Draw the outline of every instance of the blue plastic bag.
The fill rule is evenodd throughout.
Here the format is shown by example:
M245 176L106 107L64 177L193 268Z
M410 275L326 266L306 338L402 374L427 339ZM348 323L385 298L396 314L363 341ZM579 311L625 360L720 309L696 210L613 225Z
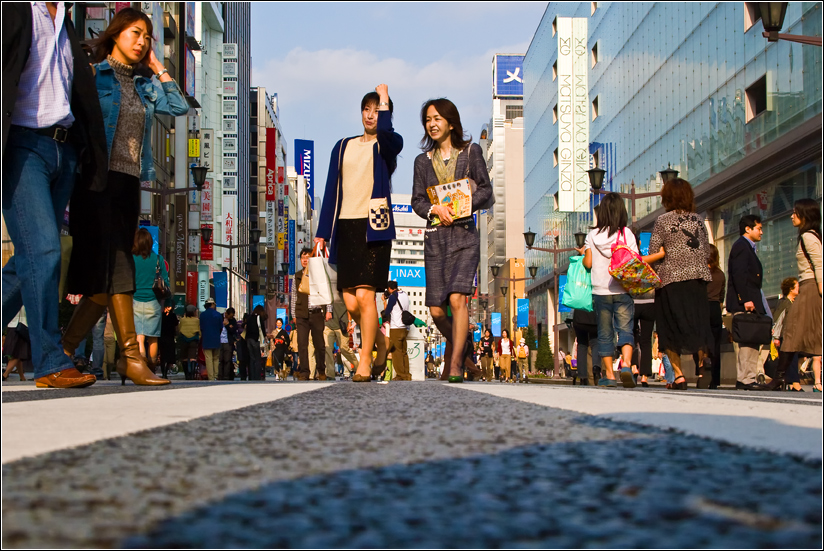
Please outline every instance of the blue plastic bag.
M582 265L583 256L574 256L570 258L570 264L567 273L567 282L564 288L562 299L562 304L573 309L577 309L589 312L593 312L591 273Z

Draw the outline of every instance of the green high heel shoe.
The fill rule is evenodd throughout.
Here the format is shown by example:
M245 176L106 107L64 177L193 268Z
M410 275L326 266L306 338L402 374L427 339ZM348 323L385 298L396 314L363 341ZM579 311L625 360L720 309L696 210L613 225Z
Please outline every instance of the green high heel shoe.
M465 381L464 380L463 376L449 376L448 381L450 383L462 383Z

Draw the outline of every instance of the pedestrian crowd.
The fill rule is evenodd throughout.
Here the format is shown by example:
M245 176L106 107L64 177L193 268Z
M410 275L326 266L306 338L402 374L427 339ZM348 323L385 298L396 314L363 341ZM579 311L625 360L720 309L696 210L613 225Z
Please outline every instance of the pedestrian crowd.
M333 147L313 249L300 251L301 267L291 284L290 320L272 319L261 305L237 321L232 307L220 314L212 297L204 302L202 312L187 304L180 319L172 308L167 265L146 228L138 228L141 183L156 180L151 140L155 115L184 116L190 104L153 49L155 31L150 17L130 7L119 10L105 30L86 43L79 42L64 2L3 3L3 216L16 251L3 268L3 327L10 327L3 347L10 359L7 374L31 362L37 387L86 387L115 370L122 380L149 386L169 385L169 371L181 366L187 378L234 379L236 355L239 379L261 380L268 370L277 378L329 380L346 369L355 383L383 379L411 380L406 341L414 321L405 292L388 279L391 248L396 235L391 199L392 179L404 142L392 124L394 106L386 84L380 84L360 101L362 133L339 140ZM653 326L657 332L659 353L672 368L672 389L686 388L681 356L695 354L700 388L718 386L721 302L742 330L736 341L740 388L797 388L797 356L810 357L820 391L821 325L821 241L819 204L812 200L796 201L792 221L798 229L798 286L788 290L766 340L749 329L771 313L761 290L763 271L754 245L761 239L761 219L750 214L741 218L741 238L730 250L727 287L702 217L695 212L692 187L683 179L665 183L661 199L666 211L655 223L648 255L638 259L656 269L661 285L648 295L632 295L611 271L616 249L638 254L638 240L627 224L627 210L618 194L607 194L599 204L597 220L580 252L591 277L591 305L572 315L578 344L592 350L576 358L582 380L595 382L594 363L600 364L599 386L615 386L614 360L623 386L635 386L639 374L643 386L651 375ZM420 110L422 152L414 160L412 210L427 221L424 240L426 307L446 342L441 377L457 384L466 377L517 382L527 377L531 344L504 333L497 343L486 333L475 351L466 303L474 292L481 242L472 214L495 204L484 151L464 132L457 107L445 97L426 101ZM57 299L67 293L80 299L61 335ZM68 203L71 248L64 248L59 235ZM334 271L320 277L309 261L326 256ZM759 367L771 357L775 376L761 381ZM85 359L86 339L91 332L94 352L90 374ZM25 320L9 326L24 306Z

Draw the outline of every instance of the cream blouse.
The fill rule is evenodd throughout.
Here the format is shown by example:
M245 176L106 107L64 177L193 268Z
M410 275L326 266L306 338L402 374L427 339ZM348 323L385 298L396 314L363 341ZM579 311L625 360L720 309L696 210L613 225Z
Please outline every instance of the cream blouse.
M347 141L342 163L342 201L339 219L359 219L368 217L369 203L374 185L373 164L373 150L376 140L370 140L364 143L358 138Z

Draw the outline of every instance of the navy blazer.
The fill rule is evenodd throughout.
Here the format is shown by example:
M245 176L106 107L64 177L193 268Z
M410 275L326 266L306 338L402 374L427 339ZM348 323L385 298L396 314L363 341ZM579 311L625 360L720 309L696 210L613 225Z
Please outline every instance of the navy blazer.
M730 251L727 275L728 283L726 298L726 308L729 313L745 312L745 302L753 302L757 312L761 314L766 314L763 303L761 291L763 276L763 267L749 240L742 235L733 245Z
M376 230L367 224L367 242L395 240L396 234L392 212L390 174L389 166L395 167L397 157L403 147L403 138L393 130L390 111L378 111L377 141L373 148L373 182L372 199L387 198L390 211L390 224L386 230ZM329 263L337 264L337 223L342 203L342 180L340 173L343 156L348 141L359 137L356 136L340 140L333 149L330 160L327 181L316 236L329 242Z

